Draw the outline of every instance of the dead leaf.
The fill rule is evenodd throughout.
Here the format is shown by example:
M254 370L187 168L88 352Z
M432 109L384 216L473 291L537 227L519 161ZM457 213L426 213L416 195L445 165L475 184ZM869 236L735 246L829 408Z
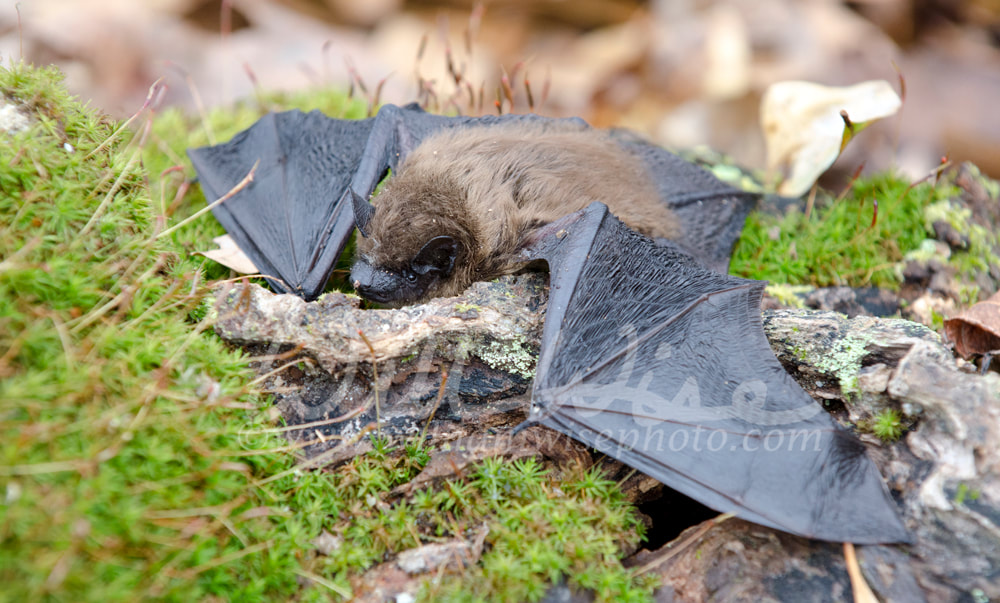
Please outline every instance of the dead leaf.
M1000 349L1000 291L989 298L974 305L954 318L949 319L944 322L945 335L954 343L955 349L962 357L967 358L973 355L982 354Z
M901 100L889 83L883 80L874 80L847 87L829 87L802 81L779 82L769 87L761 102L761 120L767 148L767 166L770 171L780 171L786 176L777 190L782 195L797 197L808 191L815 181L834 163L848 140L872 121L895 114L901 105Z
M229 235L224 235L212 239L219 247L219 249L193 253L205 257L221 264L240 274L258 274L259 270L255 266L251 260L243 253Z
M416 548L405 550L399 553L395 562L397 567L410 575L414 575L445 570L458 570L476 563L481 555L485 539L489 532L488 526L484 523L475 534L475 538L471 541L461 538L453 539L445 542L425 544Z

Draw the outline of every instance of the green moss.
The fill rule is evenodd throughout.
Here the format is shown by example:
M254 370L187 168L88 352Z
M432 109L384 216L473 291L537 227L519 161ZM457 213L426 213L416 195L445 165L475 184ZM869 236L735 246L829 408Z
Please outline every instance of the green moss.
M205 280L200 261L190 259L175 243L153 237L163 209L149 196L137 147L128 134L112 137L119 125L82 106L64 91L58 71L15 64L0 70L0 90L33 117L28 132L0 135L4 167L0 174L0 389L0 490L8 494L0 510L0 579L10 600L114 601L147 598L286 597L299 588L289 568L296 564L279 520L247 512L272 504L273 498L255 480L289 465L293 459L266 451L281 444L270 435L238 436L256 420L247 413L255 401L242 390L248 375L244 358L191 322L201 306Z
M978 490L970 488L967 484L961 482L956 490L953 500L957 504L964 504L965 500L967 499L975 501L980 497L980 493Z
M973 221L971 210L960 205L955 200L945 199L929 205L924 212L925 227L930 231L934 222L943 221L967 238L969 243L967 249L951 252L946 259L957 269L959 279L967 283L974 283L978 273L989 272L992 267L1000 268L1000 233L991 232ZM961 302L967 305L978 301L980 291L968 291L967 298Z
M205 206L198 187L179 192L185 181L170 167L180 165L192 176L182 150L226 137L251 123L265 108L249 104L210 113L206 125L172 110L159 114L146 146L140 150L127 131L111 139L120 125L82 107L62 89L58 72L15 65L0 72L0 93L24 104L34 123L26 133L0 136L5 165L0 174L0 461L0 581L9 600L334 600L351 598L362 573L405 549L466 535L485 523L491 528L481 563L428 589L510 600L538 595L554 576L597 588L604 598L648 598L652 585L621 568L619 543L633 543L642 533L636 514L612 484L594 473L558 480L533 462L485 464L474 476L402 497L390 494L427 464L430 452L424 445L373 440L373 451L331 471L304 470L268 418L269 400L253 394L245 357L211 334L210 280L228 276L228 271L189 253L207 247L222 228L207 214L161 239L154 235ZM492 344L493 360L530 371L524 341ZM306 108L319 105L336 115L344 105L343 95L314 93L281 101ZM314 542L324 532L336 536L327 554L320 554Z
M878 438L885 442L892 442L898 440L904 431L901 415L896 409L885 409L876 415L871 421L871 430Z
M805 304L801 296L813 290L813 287L800 285L791 285L779 283L769 283L765 290L767 294L779 301L782 305L801 309L805 308Z
M835 200L821 193L812 216L807 219L796 205L782 216L752 213L734 250L730 273L740 276L796 285L829 286L875 286L894 289L900 285L895 266L907 252L918 248L927 235L924 222L924 208L955 193L955 187L943 184L937 186L927 183L911 187L909 182L894 174L882 174L858 180L847 198ZM873 227L873 200L878 200L878 218Z
M482 463L458 495L450 492L452 502L466 510L466 520L482 517L487 528L486 549L478 566L460 577L447 577L441 583L427 582L420 596L424 600L529 601L539 600L553 583L566 579L573 586L595 590L600 601L649 600L654 583L649 579L634 576L619 564L620 548L635 543L642 533L642 527L632 507L623 500L615 482L608 480L595 468L555 479L532 458L508 464L501 459L488 459Z

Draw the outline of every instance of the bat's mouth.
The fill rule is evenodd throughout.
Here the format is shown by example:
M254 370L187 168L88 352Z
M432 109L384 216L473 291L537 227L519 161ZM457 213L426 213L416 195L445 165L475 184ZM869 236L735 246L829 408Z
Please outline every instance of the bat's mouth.
M400 301L394 297L396 296L391 296L384 292L379 291L370 287L363 285L357 281L353 281L353 287L360 296L369 301L382 304Z

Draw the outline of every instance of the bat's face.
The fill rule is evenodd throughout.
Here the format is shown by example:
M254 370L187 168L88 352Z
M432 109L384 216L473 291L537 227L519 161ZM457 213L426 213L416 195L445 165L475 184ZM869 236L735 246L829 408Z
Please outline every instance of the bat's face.
M380 303L398 305L410 303L432 296L450 277L455 266L458 245L452 236L435 236L424 243L418 252L408 261L394 261L390 263L380 263L376 253L360 253L351 268L351 281L358 294L367 299Z

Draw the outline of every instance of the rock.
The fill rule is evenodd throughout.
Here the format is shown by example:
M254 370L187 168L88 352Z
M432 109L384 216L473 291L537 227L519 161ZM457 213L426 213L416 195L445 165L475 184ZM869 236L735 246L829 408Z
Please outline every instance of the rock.
M848 320L831 313L808 313L780 311L765 315L765 329L779 358L791 369L807 377L799 382L815 395L842 403L851 422L861 426L884 409L899 408L906 419L915 425L903 441L869 450L901 505L906 525L917 542L909 549L915 577L930 600L958 600L964 593L975 592L992 599L1000 596L1000 375L971 375L930 330L905 320L858 318ZM839 391L829 386L829 381L841 383Z
M340 549L344 542L342 537L333 535L324 529L312 542L318 552L324 555L328 556L332 553Z
M689 529L676 540L657 551L640 553L627 561L627 565L641 572L652 572L663 578L663 585L654 593L657 602L692 601L839 601L851 599L851 588L841 545L810 540L735 519L724 521L712 520ZM859 562L866 580L882 601L917 602L925 600L912 572L907 555L896 547L882 546L859 547Z
M395 559L378 565L366 572L361 580L361 587L355 591L352 601L378 603L393 600L398 601L415 601L428 574L436 575L442 572L458 571L467 566L476 563L481 555L486 537L489 531L485 524L478 529L470 532L467 538L455 538L445 542L428 544L400 552Z
M970 239L968 234L962 233L945 220L937 220L933 222L932 226L936 239L945 243L953 250L959 251L963 251L968 249L970 245Z
M883 470L889 482L904 483L903 498L908 526L916 538L914 565L921 585L937 600L957 600L961 592L981 591L990 600L1000 599L1000 376L993 374L983 376L971 375L957 369L951 356L943 347L920 341L900 362L888 386L888 394L920 418L919 427L907 436L905 446L917 461L885 463ZM902 450L896 457L893 461L905 459Z
M777 357L807 392L814 397L827 400L844 400L853 398L855 403L849 406L851 422L856 423L885 409L888 402L884 395L885 374L878 376L879 366L890 367L895 365L917 341L928 341L940 344L940 337L926 326L900 319L886 319L861 316L850 319L830 311L813 312L789 310L776 310L763 313L764 330Z
M893 292L875 287L852 288L848 287L826 287L814 290L805 296L805 305L809 308L834 311L844 314L849 318L861 315L870 316L891 316L898 313L900 308L899 298Z

